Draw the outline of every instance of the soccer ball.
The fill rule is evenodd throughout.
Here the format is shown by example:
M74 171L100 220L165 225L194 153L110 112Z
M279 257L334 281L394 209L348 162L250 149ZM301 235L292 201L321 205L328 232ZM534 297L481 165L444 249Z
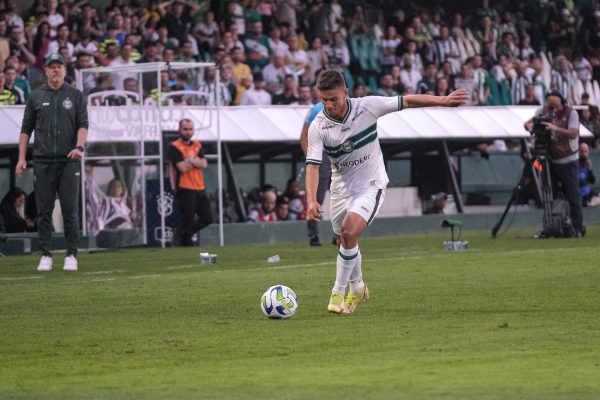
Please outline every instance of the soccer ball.
M268 318L275 319L286 319L291 317L295 313L298 304L295 292L289 287L282 285L275 285L266 290L261 299L260 305L263 312Z

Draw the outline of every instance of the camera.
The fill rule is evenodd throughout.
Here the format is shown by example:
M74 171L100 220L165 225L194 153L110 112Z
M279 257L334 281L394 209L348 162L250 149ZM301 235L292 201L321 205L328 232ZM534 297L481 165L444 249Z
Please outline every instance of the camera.
M535 149L538 154L546 154L548 151L550 139L550 132L543 123L549 123L552 121L552 117L548 115L541 115L533 118L533 128L531 133L535 138Z

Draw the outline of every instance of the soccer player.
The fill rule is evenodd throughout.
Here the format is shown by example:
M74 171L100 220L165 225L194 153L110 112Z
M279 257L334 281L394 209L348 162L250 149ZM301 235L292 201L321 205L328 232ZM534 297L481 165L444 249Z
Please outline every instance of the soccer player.
M335 70L324 70L318 77L317 86L321 94L324 108L311 123L308 134L308 149L306 164L307 219L318 221L323 210L316 198L323 150L331 161L332 169L330 212L333 229L340 238L340 245L337 259L336 276L328 307L328 312L349 314L354 312L358 304L370 295L362 279L362 260L357 240L377 214L383 202L388 179L377 135L377 119L386 114L408 108L436 106L453 107L464 104L470 98L466 90L456 90L447 96L415 95L380 97L349 98L343 75ZM345 292L349 283L350 288L347 297Z

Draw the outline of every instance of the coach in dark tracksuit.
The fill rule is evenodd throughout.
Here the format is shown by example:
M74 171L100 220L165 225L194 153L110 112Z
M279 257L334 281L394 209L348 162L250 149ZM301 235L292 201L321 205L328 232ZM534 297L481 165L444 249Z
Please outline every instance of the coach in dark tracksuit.
M33 153L34 187L38 212L38 228L40 248L42 255L38 271L48 271L52 269L52 258L50 244L52 229L52 216L57 192L59 198L63 216L67 251L63 269L71 271L77 270L77 251L79 236L80 160L83 156L85 143L87 138L88 118L84 96L80 91L64 82L67 67L64 60L59 54L52 54L45 59L44 71L48 82L32 92L26 104L19 143L19 157L16 173L19 178L27 165L26 156L27 148L31 134L35 130Z

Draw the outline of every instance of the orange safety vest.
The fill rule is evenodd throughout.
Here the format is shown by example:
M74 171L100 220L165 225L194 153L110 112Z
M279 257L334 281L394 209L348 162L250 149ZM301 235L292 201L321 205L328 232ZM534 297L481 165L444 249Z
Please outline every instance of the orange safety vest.
M195 168L183 173L176 168L177 174L177 189L201 190L205 190L204 178L201 169ZM192 141L190 145L187 145L179 138L170 143L183 155L184 160L190 157L196 157L199 155L203 145L197 141Z

